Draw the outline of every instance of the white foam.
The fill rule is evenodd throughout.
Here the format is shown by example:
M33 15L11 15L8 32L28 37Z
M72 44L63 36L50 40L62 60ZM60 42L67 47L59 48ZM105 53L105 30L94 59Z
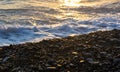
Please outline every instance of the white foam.
M28 42L36 42L40 41L44 39L55 38L70 36L81 34L89 33L95 31L101 30L105 30L120 29L120 17L118 16L105 16L107 17L102 17L86 21L78 21L74 22L74 24L71 22L66 22L66 21L59 24L47 25L39 25L35 27L36 26L26 26L28 25L24 26L20 25L19 26L7 25L0 25L0 46L12 44L18 44ZM118 13L117 15L119 15Z
M53 11L50 7L51 12L53 12L53 15L50 13L47 14L47 11L42 10L38 10L37 12L37 8L35 12L31 10L30 11L26 9L24 14L24 9L22 12L22 8L18 14L16 10L10 10L10 12L7 12L7 10L0 10L2 12L0 12L3 17L1 18L0 19L0 46L3 46L13 44L19 44L27 42L36 42L40 41L44 39L59 38L68 36L72 36L76 35L89 33L92 32L101 30L105 30L120 29L120 13L111 14L111 13L104 14L100 13L96 14L100 17L96 17L88 20L88 19L83 21L81 20L75 19L72 17L61 17L57 19L59 19L58 22L56 18L54 21L54 8ZM104 7L109 8L109 4L101 6ZM110 8L115 6L115 4L110 4ZM33 16L34 18L33 14L35 14L35 15L35 18L31 19L30 16ZM11 14L13 12L14 14L14 11L15 11L16 15L15 16ZM33 22L33 23L28 21L32 20ZM120 4L117 4L117 8L119 5ZM45 8L48 9L48 8L49 7ZM38 16L36 16L36 15L40 15ZM60 11L62 12L61 9ZM55 12L57 12L56 10ZM52 20L53 18L53 22ZM39 6L38 7L39 9ZM49 10L48 11L49 13ZM43 12L40 12L41 11ZM52 23L54 24L51 24Z

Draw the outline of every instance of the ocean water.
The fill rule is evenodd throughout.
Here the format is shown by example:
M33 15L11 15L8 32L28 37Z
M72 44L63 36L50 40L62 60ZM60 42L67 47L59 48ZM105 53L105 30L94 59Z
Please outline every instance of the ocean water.
M68 36L72 36L82 34L84 34L101 30L103 31L105 30L120 29L120 0L0 0L0 46L4 46L12 44L19 44L27 42L36 42L40 41L44 39L59 38Z

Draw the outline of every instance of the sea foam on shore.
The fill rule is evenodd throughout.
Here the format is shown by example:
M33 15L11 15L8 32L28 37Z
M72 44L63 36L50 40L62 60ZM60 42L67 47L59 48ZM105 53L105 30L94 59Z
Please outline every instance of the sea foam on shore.
M116 29L120 29L120 4L119 0L110 0L109 2L100 0L97 3L100 3L102 5L94 6L86 6L88 5L83 2L83 6L77 7L71 7L63 6L59 5L59 2L54 2L53 0L47 1L40 0L31 2L30 0L13 1L9 0L11 1L2 0L0 4L0 5L2 8L0 10L0 46L4 46L12 44L19 44L27 42L38 42L44 39L57 38L65 37L68 36L72 36L81 34L85 34L97 31L109 30ZM97 0L91 0L93 1L92 3L93 5L96 4L96 1ZM47 2L50 5L46 5ZM58 6L55 5L58 4Z

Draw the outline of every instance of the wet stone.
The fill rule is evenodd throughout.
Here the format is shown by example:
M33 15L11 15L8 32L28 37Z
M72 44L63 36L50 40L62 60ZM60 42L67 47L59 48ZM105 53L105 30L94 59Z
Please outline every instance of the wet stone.
M91 62L94 64L99 64L99 61L93 61L95 62Z
M17 67L12 70L13 71L17 71L21 68L19 67Z
M47 67L48 70L55 70L57 68L55 67L50 66L52 67Z
M63 66L61 64L57 64L58 68L59 67Z
M50 64L45 64L46 67L50 66Z
M84 60L80 60L80 63L86 62Z
M74 66L74 64L72 63L68 64L71 66Z
M108 58L112 58L112 54L107 54L106 58L107 57Z
M72 52L73 55L77 55L79 53L77 52Z
M87 61L90 63L94 62L93 61L93 59L91 58L87 58Z
M104 55L108 53L106 52L99 52Z
M11 57L5 57L3 60L3 62L5 62Z
M56 65L56 61L51 59L52 60L48 60L47 63L50 65Z
M120 58L116 58L112 61L116 63L120 62Z
M38 70L43 70L43 68L41 66L40 64L38 68L40 69Z

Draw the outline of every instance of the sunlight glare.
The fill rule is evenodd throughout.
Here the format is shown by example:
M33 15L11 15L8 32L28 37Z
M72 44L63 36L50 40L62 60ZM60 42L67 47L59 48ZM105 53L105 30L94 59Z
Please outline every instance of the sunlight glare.
M81 0L62 0L63 4L63 5L68 6L80 6L79 3Z

